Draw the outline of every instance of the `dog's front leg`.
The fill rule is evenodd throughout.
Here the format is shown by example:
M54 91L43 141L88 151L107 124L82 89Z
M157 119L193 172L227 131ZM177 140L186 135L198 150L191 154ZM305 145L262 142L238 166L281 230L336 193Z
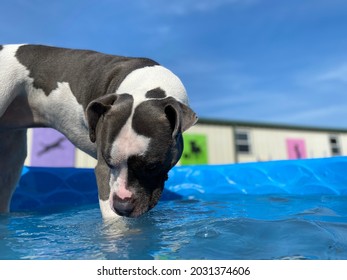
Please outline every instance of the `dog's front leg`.
M22 169L27 153L27 129L22 130L4 131L0 132L0 212L8 212L10 207L10 202L11 198L21 174Z
M98 162L95 168L95 173L97 181L98 189L99 202L102 216L106 219L112 218L119 217L114 211L112 208L112 202L109 200L111 199L110 195L111 191L109 183L110 177L110 169L103 158L99 156L98 161Z

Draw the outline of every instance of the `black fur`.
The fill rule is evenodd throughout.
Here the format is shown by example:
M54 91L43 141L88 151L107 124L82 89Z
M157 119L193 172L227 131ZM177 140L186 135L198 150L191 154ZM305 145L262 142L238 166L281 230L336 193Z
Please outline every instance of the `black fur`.
M57 82L68 82L74 95L79 103L82 104L84 109L93 100L105 94L114 93L127 75L136 69L148 66L159 65L155 61L145 58L133 58L103 54L94 51L69 49L37 45L22 45L17 51L16 56L20 63L24 65L30 71L30 75L34 80L34 87L42 89L48 96L52 90L57 89Z
M164 90L163 90L159 87L154 89L153 89L147 92L145 96L147 98L165 98L166 96L166 94Z

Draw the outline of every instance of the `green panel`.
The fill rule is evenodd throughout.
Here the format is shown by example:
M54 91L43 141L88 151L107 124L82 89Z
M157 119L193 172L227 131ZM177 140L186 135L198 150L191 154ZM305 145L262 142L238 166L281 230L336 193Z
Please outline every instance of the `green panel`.
M186 132L183 136L184 142L184 150L180 162L183 165L206 164L208 163L208 158L207 153L208 155L207 142L207 136L203 134L186 134Z

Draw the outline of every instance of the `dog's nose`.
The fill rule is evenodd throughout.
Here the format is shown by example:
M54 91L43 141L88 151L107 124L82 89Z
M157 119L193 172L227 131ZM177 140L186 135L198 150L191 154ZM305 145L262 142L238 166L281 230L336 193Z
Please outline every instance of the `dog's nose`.
M113 206L115 211L118 215L125 216L130 216L134 209L134 205L132 202L131 198L127 198L123 199L119 198L117 195L114 195L113 202Z

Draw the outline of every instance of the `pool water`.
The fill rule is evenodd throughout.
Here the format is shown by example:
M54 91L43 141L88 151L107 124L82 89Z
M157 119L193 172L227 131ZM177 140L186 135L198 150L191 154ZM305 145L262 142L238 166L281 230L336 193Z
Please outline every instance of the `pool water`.
M89 204L78 207L62 208L53 211L17 212L0 216L0 259L7 259L347 259L347 195L292 195L288 194L272 195L224 194L214 195L210 194L197 198L184 198L162 201L152 211L137 219L121 219L111 222L103 221L97 204Z

